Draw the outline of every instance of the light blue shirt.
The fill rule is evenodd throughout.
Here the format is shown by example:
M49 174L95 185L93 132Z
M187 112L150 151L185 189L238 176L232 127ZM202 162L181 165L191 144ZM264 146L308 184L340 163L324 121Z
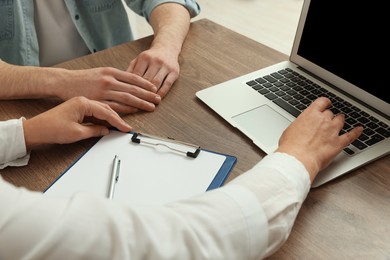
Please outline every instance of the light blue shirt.
M120 0L96 0L92 1L78 0L64 0L72 20L88 48L92 53L101 50L126 42L133 40L133 37L125 8ZM6 1L0 0L0 58L6 62L17 65L32 65L39 66L39 46L34 21L34 4L32 0L20 0ZM126 4L136 13L145 17L148 22L153 9L158 5L167 2L173 2L181 4L187 8L192 18L199 14L200 10L198 3L194 0L125 0Z

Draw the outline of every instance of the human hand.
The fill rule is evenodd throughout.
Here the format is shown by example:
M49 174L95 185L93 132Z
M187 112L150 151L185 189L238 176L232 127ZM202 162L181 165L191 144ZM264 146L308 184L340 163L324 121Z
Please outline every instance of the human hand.
M28 151L39 145L46 144L62 144L75 142L84 139L105 135L109 133L108 127L104 124L108 124L115 127L121 131L126 132L130 131L131 127L124 121L119 116L115 111L106 104L96 101L90 100L84 97L75 97L49 110L30 119L23 121L23 125L26 147ZM85 120L89 118L100 120L100 124L85 123Z
M331 101L327 98L321 97L316 100L299 115L283 133L279 141L279 147L277 151L286 153L295 157L304 164L310 175L311 182L313 181L318 172L328 166L331 162L343 149L360 136L363 130L361 126L355 128L344 134L338 135L344 124L344 115L341 114L335 115L328 109L331 105Z
M169 51L165 48L152 47L151 49L145 51L140 53L134 60L132 60L127 70L129 72L133 73L142 77L152 83L158 89L157 94L163 99L179 76L180 67L178 62L178 58L174 51Z
M133 73L126 72L121 70L109 67L103 67L94 69L78 70L66 70L61 76L62 78L56 86L58 95L61 99L66 100L76 96L83 96L93 100L97 100L109 105L113 109L118 112L127 114L135 112L139 110L154 111L155 105L160 103L161 98L157 93L157 88L149 81Z

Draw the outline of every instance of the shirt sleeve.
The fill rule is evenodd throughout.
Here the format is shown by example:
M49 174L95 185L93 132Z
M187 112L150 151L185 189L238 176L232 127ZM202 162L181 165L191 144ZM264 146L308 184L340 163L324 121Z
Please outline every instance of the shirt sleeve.
M23 118L18 119L14 119L0 122L0 170L8 166L23 166L27 164L29 160L29 154L26 150L22 122Z
M148 22L150 20L150 16L154 8L161 4L166 3L175 3L183 5L189 12L190 13L190 17L192 18L196 16L200 13L200 7L198 3L194 0L155 0L135 1L131 1L125 0L125 1L131 10L140 15L145 17Z
M310 181L309 174L301 162L289 155L282 153L275 153L265 157L254 167L249 171L230 182L231 185L239 185L250 190L255 194L265 213L268 221L268 228L269 234L268 245L263 257L267 257L276 251L287 240L301 206L307 195L310 189Z
M17 188L5 182L0 177L0 203L3 212L0 216L0 259L38 259L47 258L54 259L61 258L65 255L70 259L258 259L271 252L287 237L297 212L308 190L305 176L306 172L294 158L281 154L275 154L266 158L243 176L218 189L209 191L199 196L161 206L144 206L136 205L128 207L117 202L83 193L79 193L69 199L56 199L37 192L32 192L22 188ZM285 223L286 228L273 227L278 223ZM301 172L293 173L294 177L288 175L296 170ZM290 217L279 218L280 214ZM251 182L261 182L258 186ZM273 191L271 187L277 187L277 191ZM266 191L260 191L264 186Z

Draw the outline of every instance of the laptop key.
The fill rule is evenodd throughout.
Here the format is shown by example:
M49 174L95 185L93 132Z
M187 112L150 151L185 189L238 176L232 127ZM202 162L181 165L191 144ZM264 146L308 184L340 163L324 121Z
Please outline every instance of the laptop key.
M382 135L376 134L372 136L369 140L365 141L365 145L366 144L369 146L371 146L383 140L385 138L381 136Z
M387 130L381 127L377 129L376 128L376 132L380 134L386 138L390 137L390 131Z
M269 75L265 75L267 76L264 76L264 80L265 78L268 82L273 83L277 81L275 78Z
M255 86L253 85L259 84L255 81L253 80L245 83L250 86Z
M343 149L345 150L344 151L350 155L353 155L355 152L349 148L347 147Z
M296 117L298 117L301 112L292 106L282 99L279 98L272 101L277 104L279 106L288 112L292 115Z
M269 94L265 94L264 96L269 99L272 100L277 98L278 96L273 93L267 93Z
M355 141L351 143L351 144L360 150L362 150L366 148L367 147L368 147L367 145L357 139Z

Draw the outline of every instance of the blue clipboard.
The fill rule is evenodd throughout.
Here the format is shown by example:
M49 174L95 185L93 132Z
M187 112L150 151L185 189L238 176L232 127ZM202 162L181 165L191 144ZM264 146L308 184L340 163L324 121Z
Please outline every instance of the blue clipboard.
M223 164L211 183L207 189L207 191L223 186L223 185L230 174L235 165L238 159L234 156L219 153L218 154L225 156L226 158ZM203 151L213 152L214 153L218 153L213 151L207 150L203 150L202 148Z
M212 151L211 150L201 149L201 147L193 144L183 142L170 138L163 138L146 134L134 132L130 132L133 136L132 141L136 143L146 143L149 145L156 145L159 140L171 143L176 143L183 145L188 148L185 150L178 150L172 149L173 152L181 153L186 156L193 158L195 158L199 155L200 151L208 152L218 154L226 157L226 158L220 169L211 183L207 189L207 191L217 188L223 185L237 161L237 157ZM155 140L153 144L153 142L142 141L144 137ZM166 147L169 149L171 147Z
M222 186L228 177L237 162L237 157L201 148L197 146L172 139L166 139L134 132L124 133L112 129L109 135L100 139L45 190L45 195L59 197L69 197L78 192L89 192L99 196L106 197L110 180L110 172L112 168L112 160L118 153L122 160L121 166L124 172L120 174L118 184L115 189L115 199L131 204L163 204L172 201L190 197Z

